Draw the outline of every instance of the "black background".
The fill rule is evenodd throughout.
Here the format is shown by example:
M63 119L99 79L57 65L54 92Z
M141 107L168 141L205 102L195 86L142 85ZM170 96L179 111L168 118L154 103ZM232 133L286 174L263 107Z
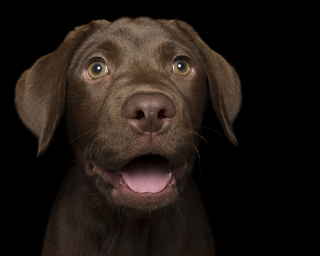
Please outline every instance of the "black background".
M288 183L286 157L285 152L291 139L287 132L288 125L291 121L294 106L287 104L284 98L290 98L287 89L295 84L287 81L294 71L289 69L292 43L291 38L292 34L300 35L297 31L299 20L292 6L249 5L230 3L223 4L182 1L169 3L158 2L142 4L134 3L109 3L94 1L69 5L52 2L46 5L38 4L26 4L7 8L8 16L2 20L2 40L5 46L2 53L3 108L2 133L5 151L2 162L8 164L2 171L2 217L5 235L4 245L11 251L8 255L18 255L26 253L34 255L40 255L47 219L56 193L65 172L73 161L65 136L63 124L60 126L51 145L43 157L37 158L37 140L23 125L19 119L14 106L14 87L22 72L30 67L38 58L55 50L73 28L96 19L106 19L110 21L126 16L130 17L147 16L154 18L181 19L191 24L210 47L219 53L236 68L242 82L243 102L240 113L234 124L234 130L239 143L239 148L233 147L224 136L209 131L204 136L210 145L204 143L201 147L201 163L194 173L205 204L215 238L218 256L227 255L264 255L274 252L281 253L287 251L288 246L285 238L292 228L290 224L292 215L286 213L295 192L285 188ZM211 123L213 129L222 130L218 123Z

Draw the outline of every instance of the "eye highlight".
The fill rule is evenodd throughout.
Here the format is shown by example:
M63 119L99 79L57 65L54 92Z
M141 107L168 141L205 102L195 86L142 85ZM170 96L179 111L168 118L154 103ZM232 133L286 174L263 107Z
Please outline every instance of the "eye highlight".
M176 74L180 75L181 76L187 76L190 72L191 69L189 63L184 59L178 58L180 59L175 60L173 64L173 68Z
M87 72L88 76L92 79L97 79L102 77L107 73L108 69L105 63L101 61L93 61L95 62L91 63L87 70Z

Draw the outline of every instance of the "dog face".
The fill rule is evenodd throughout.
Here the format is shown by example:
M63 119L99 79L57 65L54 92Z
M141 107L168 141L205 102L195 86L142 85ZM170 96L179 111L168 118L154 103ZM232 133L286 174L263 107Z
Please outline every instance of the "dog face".
M113 207L125 207L133 211L148 211L162 209L176 201L183 193L186 183L186 177L193 167L200 141L200 130L209 92L217 116L228 138L233 144L237 144L231 125L240 108L241 96L239 79L233 68L219 55L211 50L188 24L178 21L154 20L147 18L132 19L121 19L112 23L105 21L96 21L78 28L69 34L65 40L55 52L38 60L34 66L23 74L16 87L16 105L21 118L29 129L39 137L39 154L43 153L46 149L62 114L65 113L68 135L73 149L77 155L77 165L87 186Z

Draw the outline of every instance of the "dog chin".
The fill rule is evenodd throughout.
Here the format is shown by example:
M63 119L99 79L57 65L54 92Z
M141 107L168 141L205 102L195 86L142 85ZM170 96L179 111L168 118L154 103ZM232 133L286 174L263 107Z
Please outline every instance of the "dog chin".
M162 209L176 201L179 197L179 193L183 188L185 174L188 168L188 162L179 167L173 167L170 162L170 161L163 157L152 155L144 155L131 160L118 170L108 170L108 169L98 165L95 161L92 161L92 170L99 175L99 178L113 187L111 191L111 201L116 205L125 207L140 213L145 211L150 212L155 210Z

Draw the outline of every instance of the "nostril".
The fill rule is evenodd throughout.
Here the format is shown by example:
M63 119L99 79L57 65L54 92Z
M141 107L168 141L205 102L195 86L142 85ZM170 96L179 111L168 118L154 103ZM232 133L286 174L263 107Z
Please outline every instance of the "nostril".
M165 110L163 109L159 111L158 114L158 119L162 119L166 117L165 114Z
M144 115L143 111L140 110L136 112L136 117L133 119L138 119L139 120L143 118L144 116Z

